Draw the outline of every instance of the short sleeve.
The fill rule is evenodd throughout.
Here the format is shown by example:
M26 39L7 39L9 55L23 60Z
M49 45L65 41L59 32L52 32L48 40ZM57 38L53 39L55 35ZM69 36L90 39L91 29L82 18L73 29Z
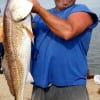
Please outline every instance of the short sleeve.
M82 4L76 4L71 12L71 13L80 12L85 12L89 14L90 14L91 18L92 16L93 22L93 24L88 28L93 28L97 26L98 22L98 18L96 14L93 12L86 6Z

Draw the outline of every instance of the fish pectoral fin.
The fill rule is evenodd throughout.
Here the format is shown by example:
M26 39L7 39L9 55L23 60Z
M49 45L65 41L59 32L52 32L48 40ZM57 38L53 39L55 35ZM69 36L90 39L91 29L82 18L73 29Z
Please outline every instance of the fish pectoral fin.
M26 83L33 83L34 81L34 80L30 72L29 71L25 82Z
M31 39L32 43L34 40L34 36L32 31L24 24L22 24L22 27L26 30L28 34Z

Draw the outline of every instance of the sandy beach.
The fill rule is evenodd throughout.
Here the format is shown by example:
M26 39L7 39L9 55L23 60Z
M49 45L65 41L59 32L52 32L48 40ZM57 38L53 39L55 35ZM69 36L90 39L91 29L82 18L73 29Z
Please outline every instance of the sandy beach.
M4 75L2 74L0 74L0 100L8 100L8 99L10 100L14 100L13 96L10 94L9 88L7 84L7 82ZM26 84L25 87L25 92L24 90L25 95L24 96L24 100L30 100L31 96L32 89L32 85L30 84Z
M0 100L9 100L7 99L12 100L14 100L13 96L10 94L9 89L7 83L3 74L0 74ZM100 85L95 84L93 79L88 79L87 84L87 86L89 94L90 100L100 100L100 94L98 94L98 90L100 89ZM31 96L32 89L32 85L30 84L26 84L25 87L25 92L24 90L25 95L24 96L24 100L30 100Z

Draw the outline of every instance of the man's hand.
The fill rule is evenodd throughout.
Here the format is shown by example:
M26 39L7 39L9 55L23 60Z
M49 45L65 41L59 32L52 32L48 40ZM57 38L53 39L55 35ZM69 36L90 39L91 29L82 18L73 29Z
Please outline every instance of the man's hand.
M38 8L40 8L40 5L38 1L36 0L27 0L30 1L33 5L32 12L34 13L38 13Z

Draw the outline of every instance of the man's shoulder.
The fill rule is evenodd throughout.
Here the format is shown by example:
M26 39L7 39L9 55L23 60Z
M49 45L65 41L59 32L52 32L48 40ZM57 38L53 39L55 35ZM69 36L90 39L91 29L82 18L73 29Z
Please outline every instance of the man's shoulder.
M80 12L93 13L95 13L91 11L86 5L82 4L74 4L71 9L71 12L70 13Z
M73 9L80 10L89 10L89 9L86 5L82 4L75 4L73 8Z

